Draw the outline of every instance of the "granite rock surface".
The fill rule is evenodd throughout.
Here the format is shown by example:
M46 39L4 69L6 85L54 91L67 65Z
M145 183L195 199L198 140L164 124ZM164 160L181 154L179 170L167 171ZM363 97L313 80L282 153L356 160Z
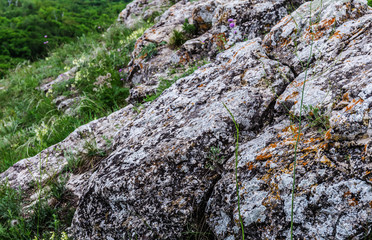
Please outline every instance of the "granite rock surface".
M79 128L62 142L43 151L34 157L22 160L0 175L1 180L7 178L11 186L27 189L35 178L43 181L62 172L67 162L65 151L84 152L86 142L95 141L98 148L107 149L108 155L86 173L72 175L67 185L79 200L69 234L75 239L188 239L191 232L209 232L208 239L242 239L236 183L239 188L240 211L246 239L290 239L293 170L296 166L294 205L294 239L362 239L371 234L372 216L372 10L364 0L273 1L269 0L219 1L180 1L163 13L155 24L137 42L128 71L132 89L129 101L139 102L156 88L160 77L166 76L173 64L186 64L206 58L210 61L190 75L179 79L156 99L138 111L131 105L105 118L99 119ZM176 51L161 42L168 42L173 30L181 30L185 18L199 30ZM142 11L154 3L158 7L166 1L134 1L119 15L123 22L130 25L129 13ZM151 43L157 44L157 54L150 58L139 57L142 48ZM235 159L236 130L230 111L239 127L239 158Z

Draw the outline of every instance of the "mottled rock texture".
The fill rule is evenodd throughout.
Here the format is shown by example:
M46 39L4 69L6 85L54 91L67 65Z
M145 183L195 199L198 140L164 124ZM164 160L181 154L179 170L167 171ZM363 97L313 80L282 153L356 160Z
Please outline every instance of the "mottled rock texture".
M237 165L241 212L246 239L290 239L291 197L296 139L301 136L297 148L297 165L294 208L294 239L364 239L370 233L372 224L372 43L372 9L362 0L273 1L269 0L229 1L180 1L164 13L156 24L146 32L137 42L129 75L133 85L138 85L132 92L131 99L141 100L140 88L145 92L154 87L158 77L166 74L173 61L179 62L182 57L190 58L182 64L207 56L211 62L187 77L180 79L154 101L147 104L139 114L135 114L130 106L78 129L65 140L34 157L20 161L0 176L3 180L7 176L11 185L26 187L33 178L43 178L60 171L66 160L61 151L73 147L82 152L85 139L95 139L100 147L105 148L104 136L113 137L110 155L87 175L70 177L69 185L80 199L70 231L74 239L187 239L191 225L194 232L210 231L209 239L242 239L239 219L235 180L235 126L223 103L229 108L239 126L240 134L240 145ZM198 33L175 52L166 45L158 45L158 54L148 60L138 55L146 44L168 41L170 32L181 27L185 17L198 27ZM222 34L227 38L220 47L214 38L215 34ZM289 5L296 6L296 10L287 15ZM38 176L40 162L45 175ZM212 157L211 151L217 147L220 151ZM230 17L234 22L234 28L228 27ZM141 1L135 1L132 6L138 6Z
M153 92L161 77L167 77L168 69L175 66L186 66L202 59L213 61L218 53L228 49L236 43L245 40L249 40L258 37L263 37L271 28L274 25L287 15L287 9L292 1L284 0L251 0L245 1L235 0L231 1L221 0L210 0L208 1L192 1L194 2L181 1L170 8L164 13L156 24L145 32L143 36L137 41L135 49L133 53L132 60L127 70L129 74L128 80L133 87L128 101L133 102L141 100L147 95ZM174 30L181 31L186 18L190 24L195 24L196 30L191 36L183 33L187 41L181 46L174 48L169 43ZM157 54L149 59L145 56L141 54L142 49L150 44L157 44ZM234 23L234 27L229 26ZM230 18L233 22L228 21Z
M16 187L20 187L24 190L29 190L35 182L39 182L42 184L61 173L66 165L68 164L68 155L74 155L85 154L87 151L87 145L92 145L98 149L106 151L110 150L110 143L119 129L124 125L122 124L135 116L131 104L125 108L119 111L115 112L108 116L91 122L78 128L65 139L61 142L54 145L44 150L36 156L21 160L15 164L6 171L0 174L0 179L7 179L10 186ZM73 177L71 180L71 189L74 194L78 196L81 196L82 187L75 183L77 177Z

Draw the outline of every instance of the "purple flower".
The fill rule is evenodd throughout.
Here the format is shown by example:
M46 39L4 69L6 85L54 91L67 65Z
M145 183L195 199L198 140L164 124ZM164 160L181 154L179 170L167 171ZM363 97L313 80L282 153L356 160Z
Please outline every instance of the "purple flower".
M124 81L124 79L122 78L119 80Z
M230 18L229 20L228 18L228 22L233 22L234 20Z
M235 29L234 34L237 34L237 31Z
M49 36L45 35L44 38L47 38Z
M98 25L98 29L101 29L100 25L99 27Z
M230 23L229 25L232 29L235 25L235 23Z
M120 72L122 72L122 69L117 70Z
M45 42L44 43L44 44L48 44L48 41L47 41Z

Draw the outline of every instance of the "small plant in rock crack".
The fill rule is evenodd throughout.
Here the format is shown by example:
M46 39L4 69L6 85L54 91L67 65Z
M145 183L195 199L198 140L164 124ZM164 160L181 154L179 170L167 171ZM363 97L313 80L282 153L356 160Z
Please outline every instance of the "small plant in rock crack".
M147 61L157 54L158 50L157 49L157 44L153 43L150 43L148 44L142 48L142 49L139 55L141 57L145 57L143 58Z
M208 169L213 170L217 169L215 168L220 169L224 161L224 157L222 155L221 157L221 152L219 147L212 147L211 146L210 151L207 157L208 160L205 167Z
M304 105L303 108L305 113L304 117L305 116L310 125L310 127L318 128L318 131L322 132L327 130L330 128L329 117L318 108L311 105Z
M169 46L174 49L175 49L183 45L187 40L184 33L181 31L173 30L173 32L170 38L169 42Z
M101 157L105 157L107 155L105 150L98 148L97 143L94 141L87 141L84 146L85 150L87 150L87 155L92 157L96 156Z
M69 152L65 152L65 157L67 161L67 165L64 167L64 171L75 173L81 166L82 168L83 163L82 158L79 156L74 155L74 154Z
M183 30L186 34L190 36L190 37L196 34L197 33L197 29L195 25L194 24L190 24L188 19L186 18L183 25Z
M50 185L51 196L55 198L56 200L61 201L64 196L66 192L66 190L65 186L68 180L68 176L66 175L61 175L57 178L53 179Z

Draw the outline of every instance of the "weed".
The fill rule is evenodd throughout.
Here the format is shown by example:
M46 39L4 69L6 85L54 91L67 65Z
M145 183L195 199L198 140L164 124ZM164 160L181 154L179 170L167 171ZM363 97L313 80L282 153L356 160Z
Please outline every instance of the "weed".
M183 31L190 37L191 37L197 33L197 29L195 25L193 24L189 24L189 20L186 18L183 25Z
M222 103L223 105L230 115L234 123L236 131L236 136L235 155L235 171L236 189L236 193L238 201L238 209L239 219L241 227L242 237L243 240L245 239L244 230L244 226L241 214L240 205L240 199L239 188L238 175L237 170L238 172L238 160L239 142L239 127L233 115L227 106L223 103Z
M157 44L153 43L150 43L148 44L144 47L142 49L139 55L140 57L144 57L146 61L147 61L157 54L158 50L157 49Z
M327 131L330 127L329 118L330 117L323 113L322 113L320 109L316 107L314 107L310 105L305 105L303 106L305 114L304 115L309 123L310 125L310 127L319 128L317 129L321 132Z
M216 41L218 51L221 52L227 49L225 48L227 47L225 47L227 43L226 37L224 33L222 33L218 34L218 35L214 37L215 43Z
M141 114L140 113L144 107L143 104L139 103L136 103L133 107L133 112L134 110L137 114Z
M295 183L296 176L297 154L298 146L300 139L302 128L302 114L304 103L304 95L306 83L307 81L308 71L312 57L313 53L314 37L313 33L312 36L309 55L308 58L305 69L304 83L303 83L301 95L300 109L299 118L299 124L297 137L294 151L293 172L292 196L291 203L291 221L290 232L291 240L293 240L293 232L294 208L294 204L296 181ZM312 24L311 17L309 21L309 25L311 29ZM310 16L312 12L311 6L312 6L310 3Z
M224 161L224 157L220 155L222 154L221 153L219 147L212 147L211 146L210 151L207 157L208 159L208 163L207 161L206 168L207 168L213 171L214 170L217 168L217 169L221 169L221 167Z
M173 30L172 34L169 41L169 46L174 49L179 47L183 45L186 41L187 40L183 32L181 31Z
M68 176L66 175L62 175L57 178L52 180L50 184L50 186L51 196L55 198L56 200L61 201L66 193L65 183L66 185L68 178Z
M155 19L160 16L162 15L162 13L158 11L153 11L155 12L152 12L150 16L149 15L147 19L145 19L148 23L152 23L155 22Z

